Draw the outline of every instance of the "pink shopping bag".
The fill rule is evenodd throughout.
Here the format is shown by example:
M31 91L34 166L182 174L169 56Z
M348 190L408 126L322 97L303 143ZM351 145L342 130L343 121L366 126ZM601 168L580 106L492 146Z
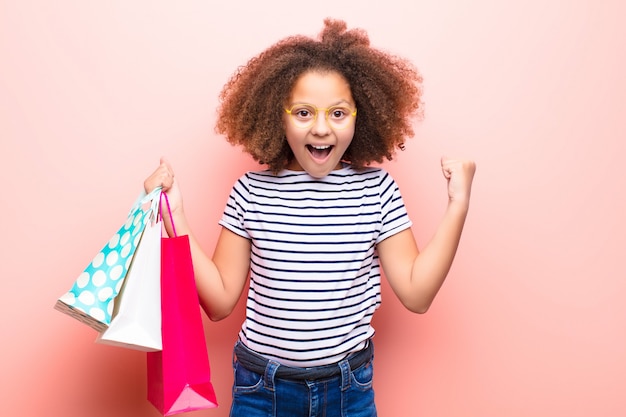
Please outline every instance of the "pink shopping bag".
M210 376L210 367L199 302L195 281L188 236L177 236L174 229L175 238L161 238L161 296L162 318L162 351L154 352L147 352L147 382L148 400L165 416L196 410L217 407L216 397Z

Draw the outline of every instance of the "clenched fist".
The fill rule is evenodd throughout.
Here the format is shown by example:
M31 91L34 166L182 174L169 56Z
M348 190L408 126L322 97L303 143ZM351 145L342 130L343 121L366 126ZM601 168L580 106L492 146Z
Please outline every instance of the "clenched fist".
M156 169L150 176L145 179L144 184L144 190L148 193L158 186L162 186L163 192L167 193L168 198L171 208L172 214L179 211L182 212L182 197L177 182L174 177L174 173L170 164L165 158L161 158L159 166Z
M453 201L468 204L470 199L471 187L476 167L475 161L454 159L452 158L442 157L441 162L442 172L448 183L448 191L449 201Z

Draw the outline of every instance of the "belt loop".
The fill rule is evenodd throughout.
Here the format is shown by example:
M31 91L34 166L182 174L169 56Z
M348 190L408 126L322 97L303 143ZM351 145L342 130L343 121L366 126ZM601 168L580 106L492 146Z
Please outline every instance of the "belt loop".
M347 390L350 386L351 376L351 369L349 363L349 362L346 358L338 363L338 365L341 371L341 390L343 391Z
M275 376L276 372L280 366L280 364L273 360L269 360L266 367L264 375L264 383L266 388L271 391L274 391L275 380Z

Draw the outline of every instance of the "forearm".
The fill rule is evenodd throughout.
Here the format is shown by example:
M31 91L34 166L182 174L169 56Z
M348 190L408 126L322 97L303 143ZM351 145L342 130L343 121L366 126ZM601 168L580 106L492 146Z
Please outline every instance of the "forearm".
M207 256L194 236L188 223L183 209L182 196L173 172L170 166L165 159L161 158L159 167L144 182L144 189L149 192L158 186L162 186L165 198L161 203L161 209L163 225L169 237L188 235L197 290L200 304L207 314L213 320L219 320L230 314L236 304L245 284L248 274L250 254L250 244L248 240L231 232L222 231L212 259Z
M226 295L226 290L220 274L215 264L209 256L205 253L193 234L185 216L183 212L175 212L173 216L175 228L175 233L168 218L164 218L164 222L167 233L170 237L188 235L196 286L198 293L200 305L209 317L213 320L221 319L227 316L232 309L224 302L229 299Z
M422 313L427 311L439 290L443 284L453 262L460 240L469 206L469 202L450 201L443 218L430 241L422 250L415 259L411 272L411 283L412 291L416 297L411 310Z

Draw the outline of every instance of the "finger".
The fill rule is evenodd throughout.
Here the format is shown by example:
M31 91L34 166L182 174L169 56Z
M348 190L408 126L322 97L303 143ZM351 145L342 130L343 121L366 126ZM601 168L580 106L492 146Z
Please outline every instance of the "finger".
M160 167L156 170L160 172L159 177L162 186L164 190L168 189L172 186L174 178L174 172L169 161L164 157L160 157Z
M446 179L450 179L450 178L452 174L452 160L444 156L445 157L441 157L441 162L440 160L443 175Z
M163 167L159 176L159 181L162 187L163 187L163 191L167 191L170 187L171 188L174 182L174 177L170 170L165 167Z
M146 192L150 192L160 185L165 192L172 187L174 180L174 175L168 161L161 157L160 164L157 168L144 182L144 188Z
M161 157L160 159L160 163L159 168L164 169L168 171L172 177L174 176L174 172L171 165L168 160L164 157Z
M171 164L170 164L168 159L162 156L160 159L159 165L161 166L165 166L169 169L171 170Z

